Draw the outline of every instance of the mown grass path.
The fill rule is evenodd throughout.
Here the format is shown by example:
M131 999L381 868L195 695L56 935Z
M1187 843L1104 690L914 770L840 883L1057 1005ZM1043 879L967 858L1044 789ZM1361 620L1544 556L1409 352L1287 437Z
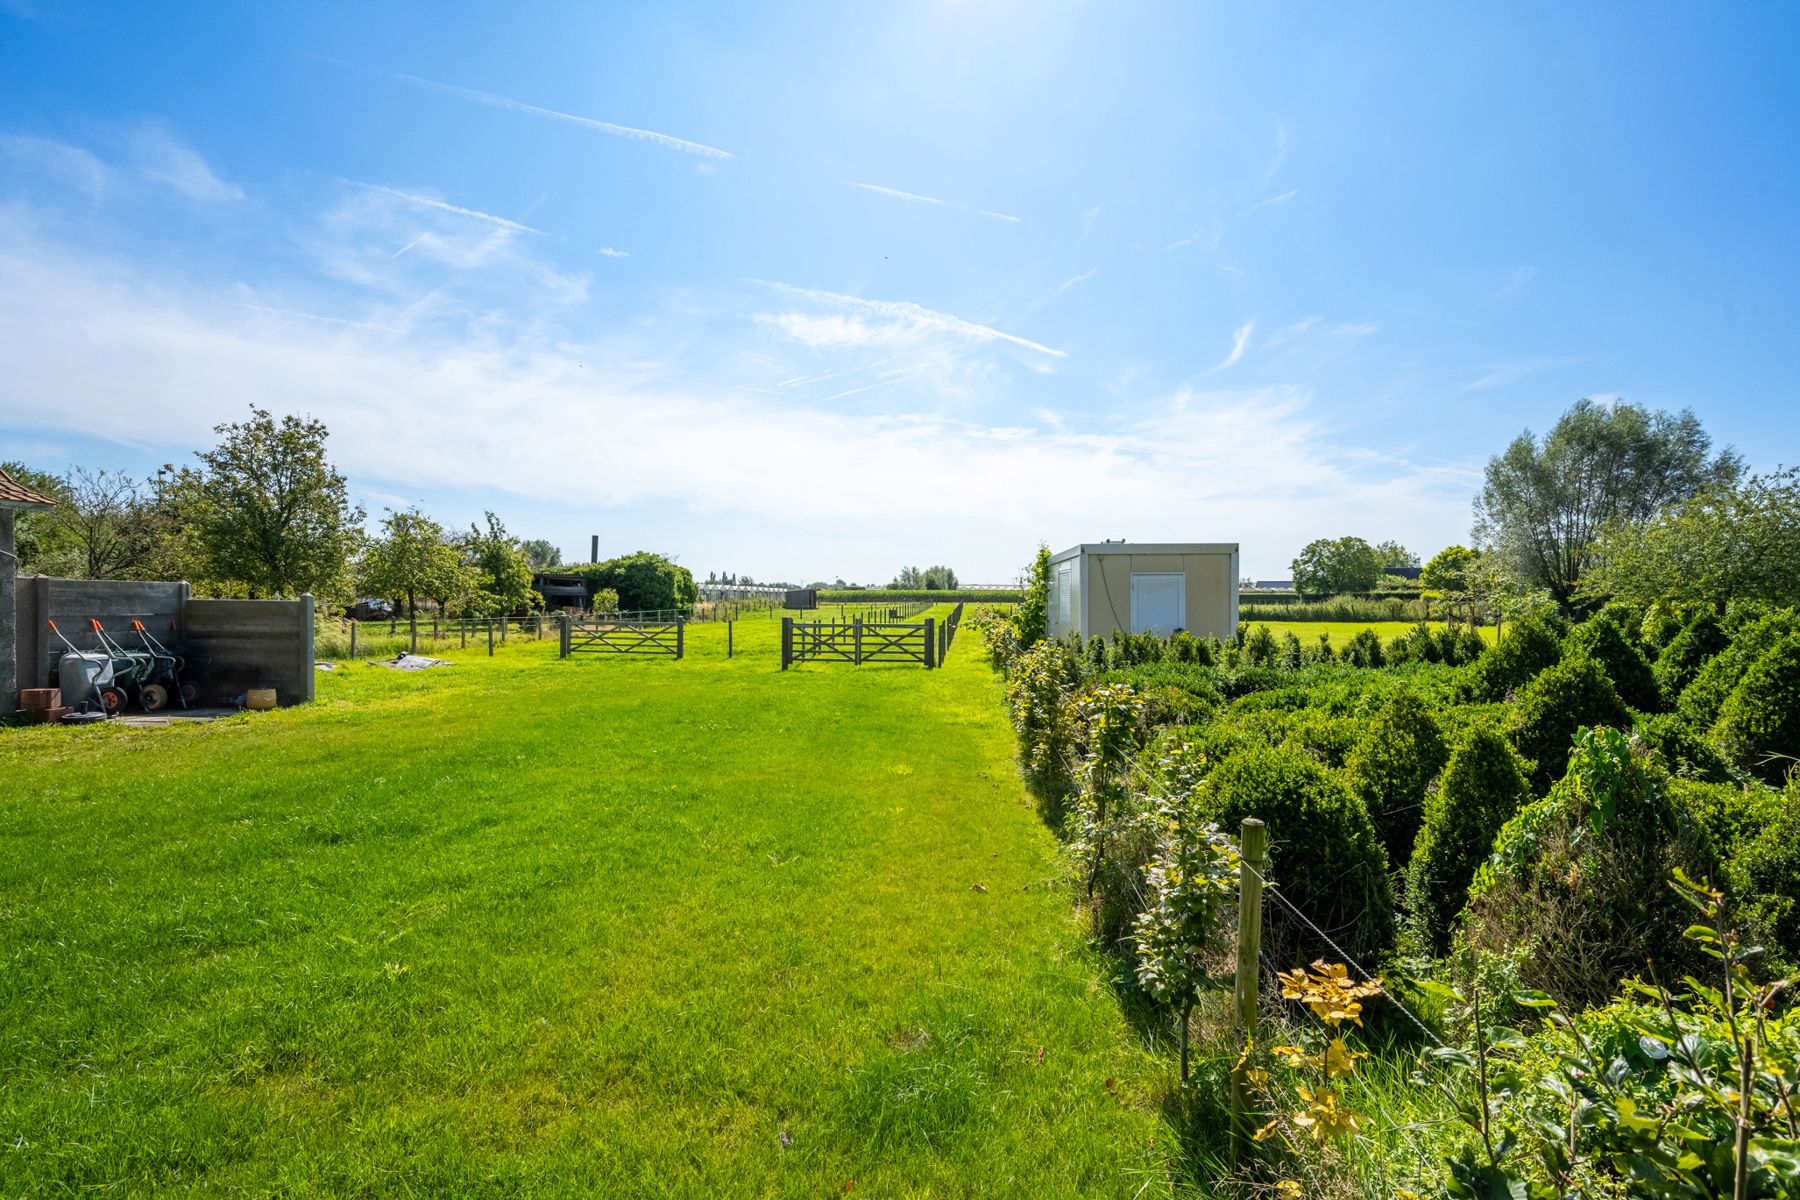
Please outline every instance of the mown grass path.
M451 668L406 675L354 663L321 679L318 705L190 729L0 731L0 1194L39 1197L115 1188L116 1194L520 1196L820 1196L1028 1196L1158 1195L1167 1189L1168 1135L1156 1108L1168 1073L1127 1028L1058 882L1055 845L1021 791L996 685L968 632L944 669L824 666L777 670L774 622L744 623L728 663L721 628L695 627L688 659L555 659L553 644L512 643L492 660L472 648Z

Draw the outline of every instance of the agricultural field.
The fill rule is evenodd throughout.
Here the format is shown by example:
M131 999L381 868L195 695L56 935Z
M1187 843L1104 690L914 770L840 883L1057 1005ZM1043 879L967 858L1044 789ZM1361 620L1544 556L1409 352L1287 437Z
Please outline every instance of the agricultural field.
M1164 1194L1174 1146L1160 1109L1169 1067L1127 1022L1070 906L1056 844L1021 788L997 683L975 634L964 633L945 668L777 666L778 621L742 622L729 661L722 626L692 626L687 659L555 658L554 640L444 651L454 666L406 674L350 662L319 676L318 704L202 726L90 732L47 728L0 732L0 1080L0 1196L76 1194L557 1196L856 1195L1128 1196Z
M1401 636L1416 627L1416 622L1258 621L1247 622L1251 630L1260 625L1266 625L1277 638L1290 631L1306 645L1315 644L1321 635L1327 635L1334 649L1341 649L1352 638L1365 629L1371 629L1384 643ZM1496 641L1497 631L1493 625L1476 626L1478 632L1490 646ZM1430 628L1441 628L1441 622L1429 622Z

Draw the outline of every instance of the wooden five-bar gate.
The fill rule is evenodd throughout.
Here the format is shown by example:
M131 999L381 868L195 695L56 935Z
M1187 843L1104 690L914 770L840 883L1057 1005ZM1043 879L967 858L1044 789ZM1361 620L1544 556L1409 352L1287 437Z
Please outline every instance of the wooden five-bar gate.
M685 621L679 619L665 622L624 620L576 621L566 617L562 622L560 656L567 659L572 653L668 654L680 660L685 654Z
M941 644L935 619L928 617L921 622L816 621L802 622L784 617L782 631L782 668L808 661L853 663L908 662L918 663L929 669L938 666Z

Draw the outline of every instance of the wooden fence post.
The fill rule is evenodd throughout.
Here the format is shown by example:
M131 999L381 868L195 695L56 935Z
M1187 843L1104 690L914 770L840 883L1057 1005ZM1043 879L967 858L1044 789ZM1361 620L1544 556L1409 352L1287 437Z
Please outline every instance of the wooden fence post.
M350 622L350 656L353 660L357 655L357 622L353 617Z
M410 619L410 653L416 655L418 648L418 626L416 614L413 614Z
M492 619L488 619L487 626L488 654L491 658L494 654L494 647L495 643L494 634L494 624Z
M732 620L727 619L727 641L728 659L732 657L734 652L733 635L734 626Z
M792 663L792 650L793 618L783 616L782 621L781 646L781 670L787 670Z
M458 625L460 640L460 648L466 648L467 642L467 618L459 620Z
M561 617L559 636L559 657L566 659L571 654L571 625L569 613L564 612Z
M927 669L935 668L938 664L937 660L935 639L936 634L934 618L926 617L924 621L924 650L925 660L924 664Z
M684 639L685 621L678 616L675 623L676 627L676 639L675 658L679 660L684 657Z
M1242 821L1240 843L1240 873L1234 1025L1242 1035L1244 1052L1239 1056L1240 1067L1231 1073L1232 1142L1234 1159L1241 1154L1250 1132L1250 1099L1246 1073L1254 1067L1252 1059L1256 1046L1263 882L1261 876L1266 861L1267 829L1261 820L1249 816Z
M501 617L500 630L500 642L504 644L508 639L508 628L510 624L510 619L504 615Z
M861 616L853 618L853 660L856 665L860 665L863 659L862 650L862 630L863 620Z

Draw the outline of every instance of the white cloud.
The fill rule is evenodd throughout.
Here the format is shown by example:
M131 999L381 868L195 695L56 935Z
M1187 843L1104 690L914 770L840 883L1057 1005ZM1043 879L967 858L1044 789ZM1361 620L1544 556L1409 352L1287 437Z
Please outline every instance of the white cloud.
M425 79L396 72L394 77L411 84L459 97L488 106L573 124L613 136L650 142L674 150L711 159L732 159L734 155L721 149L654 131L626 126L537 106L498 94Z
M602 256L614 258L621 258L629 256L629 252L609 246L598 248L596 252Z
M539 234L544 231L492 214L452 204L437 198L382 185L351 180L344 180L347 185L389 195L413 205L458 215L485 222L510 231Z
M1266 208L1284 205L1296 198L1300 194L1298 188L1264 199L1244 209L1240 215L1245 215Z
M1098 275L1099 267L1094 267L1085 272L1076 275L1064 281L1053 293L1053 298L1061 295L1076 285L1092 279Z
M1010 223L1021 223L1020 217L959 203L903 191L879 185L859 182L851 182L850 186L888 197L935 206L953 208L976 213L988 217Z
M1225 358L1214 367L1213 371L1221 371L1236 365L1245 355L1255 328L1255 319L1251 318L1233 332L1231 349Z
M834 321L807 318L799 314L783 314L769 319L778 327L809 345L865 345L875 342L888 343L915 342L942 337L981 343L1005 342L1055 358L1067 358L1067 353L1026 338L908 302L875 300L778 283L765 283L776 290L828 307L859 314L857 318ZM872 324L862 319L866 316L876 318L880 324Z
M689 375L680 335L573 340L518 314L488 313L478 320L446 321L437 307L403 322L403 305L352 309L314 293L250 294L147 269L72 242L49 241L13 214L0 215L0 362L0 423L15 442L94 433L179 454L209 442L211 425L241 416L245 401L320 417L333 430L332 455L362 495L461 491L504 509L505 493L573 508L653 505L675 514L676 553L707 543L717 514L750 523L757 540L723 546L759 573L817 570L836 562L863 573L912 554L917 530L931 529L932 546L967 573L1004 578L1041 536L1060 544L1121 534L1142 540L1243 540L1248 569L1271 570L1320 529L1371 530L1422 543L1450 541L1466 509L1467 471L1364 461L1318 422L1314 395L1298 387L1132 392L1112 417L1041 413L1030 426L956 419L903 400L888 414L838 406L866 390L897 398L914 367L909 357L814 404L722 374ZM1005 340L1050 355L1051 349L920 306L780 286L817 309L788 336L856 347L878 346L914 327L962 344L966 354ZM416 212L394 196L360 193L346 238L409 232L381 224ZM429 241L397 264L431 264ZM871 534L870 515L893 517L891 532ZM515 241L513 230L494 227L481 235ZM804 470L769 472L770 461L804 465ZM425 220L464 220L428 207ZM495 264L517 267L515 244ZM1241 354L1254 322L1234 336Z
M1515 270L1507 283L1489 299L1490 304L1498 303L1530 284L1536 278L1537 270L1534 266L1522 265Z
M241 188L220 179L201 156L173 136L167 129L156 123L146 123L133 130L128 139L130 152L138 171L147 179L170 187L193 200L215 203L243 200L245 193Z
M112 172L98 157L88 150L46 138L0 133L0 159L12 160L35 174L58 184L85 192L92 201L99 201L108 186Z

